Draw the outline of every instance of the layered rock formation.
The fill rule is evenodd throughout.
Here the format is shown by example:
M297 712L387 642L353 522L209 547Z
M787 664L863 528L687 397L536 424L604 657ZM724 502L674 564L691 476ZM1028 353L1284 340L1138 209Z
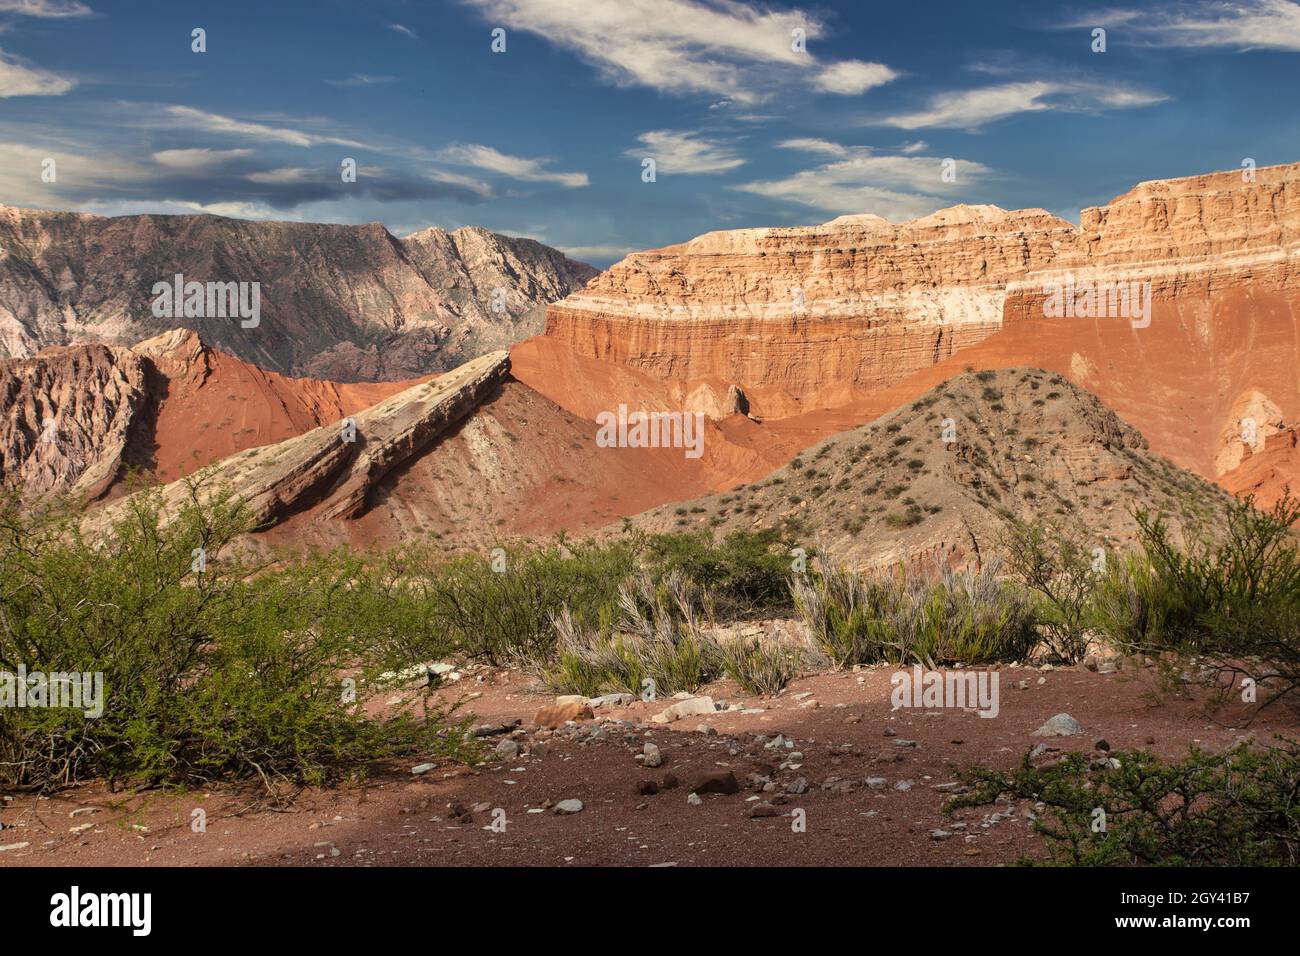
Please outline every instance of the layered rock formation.
M1241 419L1256 418L1261 441L1300 415L1300 164L1142 183L1105 206L1082 210L1080 228L1035 209L1007 212L991 207L958 207L895 226L873 216L847 216L817 227L711 233L687 243L630 256L548 311L546 335L515 347L515 375L568 409L590 416L603 399L570 373L592 361L633 373L639 393L658 387L661 403L678 408L703 386L716 396L735 385L749 398L751 410L779 439L790 428L821 435L885 413L964 369L1024 365L1054 369L1095 394L1146 434L1154 449L1206 477L1217 478L1241 462Z
M252 521L258 526L272 525L311 506L326 519L355 517L364 510L369 493L384 476L427 448L442 433L465 416L505 380L509 370L509 356L503 351L480 357L439 378L413 386L341 422L322 426L276 444L251 448L199 470L195 475L164 485L159 493L164 514L172 517L195 494L200 501L228 491L247 504ZM88 525L104 528L130 505L125 500L95 512Z
M991 206L959 206L896 226L876 216L845 216L819 227L755 229L710 233L680 245L631 255L576 293L547 309L547 336L585 355L628 365L663 379L709 384L721 393L736 384L753 400L755 413L764 417L789 415L813 402L843 398L845 387L876 389L983 338L1001 326L1006 288L1011 281L1052 263L1077 240L1074 226L1041 210L1004 211Z
M110 218L0 206L0 355L26 357L47 346L92 341L126 345L181 326L199 332L207 342L269 371L350 381L407 379L449 368L541 330L540 307L582 286L596 271L534 241L497 235L472 226L449 232L430 228L399 241L378 223L356 226L234 220L212 216L130 216ZM179 272L187 281L260 283L260 322L246 329L237 318L199 317L159 318L152 313L154 283L172 281Z
M27 359L0 360L0 481L29 499L53 493L93 499L117 493L129 469L138 469L146 480L170 481L247 448L284 440L374 404L410 383L349 384L283 377L207 347L193 331L177 330L128 348L98 345L54 347Z
M121 472L131 429L148 400L147 372L143 358L128 349L92 346L52 349L38 361L0 361L0 472L5 484L30 497L57 491L92 499L102 496Z

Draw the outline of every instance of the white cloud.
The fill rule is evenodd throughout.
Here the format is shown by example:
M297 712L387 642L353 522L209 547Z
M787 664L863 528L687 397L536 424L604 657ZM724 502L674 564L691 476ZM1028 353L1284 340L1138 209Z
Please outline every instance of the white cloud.
M399 23L391 23L387 26L393 31L408 37L412 39L419 40L418 36L411 28Z
M111 193L129 185L157 180L157 167L104 152L82 144L68 144L61 150L15 142L0 142L0 194L6 203L21 206L57 209L80 208L72 198L94 191ZM45 183L42 176L46 159L54 160L55 183Z
M489 22L527 31L573 52L595 67L606 81L621 85L637 85L677 94L692 93L722 94L742 103L758 101L793 77L803 79L819 90L837 93L858 93L893 77L888 67L856 61L840 64L820 62L809 49L795 50L791 33L801 29L809 42L824 34L821 21L800 11L780 11L732 0L620 0L611 3L588 0L465 0Z
M581 172L556 172L543 168L551 161L543 158L525 158L502 153L493 148L478 144L457 144L441 150L436 154L439 160L456 165L467 166L500 174L521 181L556 183L571 189L589 186L588 174Z
M905 129L940 127L973 129L993 121L1021 113L1054 110L1079 111L1132 108L1152 105L1167 100L1163 95L1132 88L1060 81L1025 81L1006 83L969 90L945 92L932 97L926 110L883 118L883 124Z
M14 57L7 55L0 51L0 98L23 96L55 96L64 94L75 86L75 82L71 80L40 68L25 66Z
M152 154L153 160L160 165L173 169L184 170L206 169L217 167L235 159L244 158L253 154L251 149L239 149L219 150L202 148L161 150Z
M654 158L657 171L672 174L701 174L722 172L742 166L746 162L729 146L701 137L691 132L664 130L644 132L637 137L643 147L627 149L623 155L640 160L648 156Z
M75 18L93 16L93 11L88 6L75 0L0 0L0 13L8 13L39 18Z
M376 75L361 73L353 73L347 78L340 80L324 80L327 84L338 87L360 87L387 84L397 81L397 77L390 75Z
M304 147L322 144L330 144L366 148L364 144L349 139L318 135L291 128L271 126L266 124L242 120L189 107L172 105L163 109L170 120L170 125L243 138L282 143Z
M991 171L981 163L958 160L955 167L957 183L945 183L942 178L943 161L936 157L881 155L866 147L841 146L838 160L779 179L757 181L730 187L740 191L837 213L870 213L894 220L912 218L930 213L943 202L938 197L986 177ZM779 145L800 149L816 144L814 151L831 154L830 144L822 140L793 140ZM789 146L801 142L806 146Z
M1234 2L1203 2L1196 2L1132 9L1115 9L1094 14L1064 25L1068 28L1123 26L1123 32L1113 31L1111 39L1135 36L1142 42L1154 46L1197 48L1273 49L1300 52L1300 5L1290 0L1238 0Z
M847 156L850 152L850 148L824 139L814 138L794 138L778 142L777 147L807 152L818 153L839 157Z
M820 90L845 95L859 95L869 89L883 85L897 77L897 72L880 63L872 63L855 60L849 60L833 64L820 71L813 84Z
M297 183L302 182L314 175L319 175L315 171L301 167L279 167L273 169L253 172L245 176L248 180L255 183L271 185Z
M464 188L484 198L490 198L493 194L493 189L489 184L473 177L444 170L434 169L427 172L428 177L434 181Z

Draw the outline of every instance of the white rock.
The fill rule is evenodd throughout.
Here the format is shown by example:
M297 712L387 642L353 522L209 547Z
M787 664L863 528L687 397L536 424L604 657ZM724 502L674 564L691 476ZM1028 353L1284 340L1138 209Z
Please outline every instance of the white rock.
M579 813L584 809L584 804L579 799L566 799L558 802L553 809L553 813L561 815L567 815Z
M712 698L705 696L699 696L678 700L650 719L657 723L665 723L675 721L688 716L711 715L715 713L715 706Z
M1052 717L1033 733L1033 736L1045 737L1070 736L1080 735L1085 731L1081 724L1067 713L1061 713Z

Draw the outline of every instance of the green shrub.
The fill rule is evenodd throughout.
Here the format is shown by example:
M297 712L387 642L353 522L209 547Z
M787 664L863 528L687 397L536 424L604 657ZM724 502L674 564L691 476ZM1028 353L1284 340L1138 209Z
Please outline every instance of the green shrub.
M464 744L442 710L371 720L359 709L380 659L352 600L352 566L336 556L315 555L282 568L254 569L225 553L233 538L250 527L246 511L223 495L205 499L192 484L189 500L165 523L157 493L136 494L115 526L83 537L74 514L54 509L24 509L11 499L0 510L0 671L101 674L105 706L98 717L70 707L0 707L0 786L49 790L91 777L193 785L221 777L255 777L274 790L282 783L325 782L375 759L411 752L458 752ZM345 696L344 674L355 675L356 700Z
M738 638L721 644L721 659L724 672L747 692L757 696L775 696L799 673L800 657L797 651L783 647L774 639L770 640Z
M594 624L612 615L617 599L617 586L635 570L638 542L630 538L607 544L572 544L562 541L547 545L511 545L489 555L469 554L449 559L424 546L408 548L387 558L394 584L385 590L385 599L410 612L413 626L396 646L399 652L393 663L431 660L453 648L467 657L496 665L531 660L550 651L556 641L551 619L566 603L577 610L580 622Z
M1300 754L1295 741L1285 740L1275 747L1237 746L1213 755L1195 748L1180 762L1164 764L1147 751L1117 752L1093 761L1084 753L1070 753L1051 766L1034 767L1027 755L1019 767L1009 773L977 767L959 771L958 776L972 791L949 801L946 810L990 805L1003 796L1046 804L1033 824L1034 830L1047 838L1050 863L1079 866L1226 866L1297 865L1300 861Z
M590 697L612 692L668 696L682 691L693 692L722 674L722 654L716 642L704 633L700 616L708 611L707 600L696 586L675 571L658 583L645 571L619 588L620 619L613 625L601 627L584 626L576 620L566 605L552 619L559 639L554 657L537 659L533 664L545 683L558 693L580 693Z
M792 586L796 608L822 652L838 667L885 662L901 665L920 663L930 667L959 662L973 664L1021 660L1036 643L1030 605L1016 588L997 579L998 566L992 565L980 571L955 572L943 565L935 575L912 574L901 569L891 576L865 576L840 567L830 567L809 579L796 578Z
M1093 569L1093 555L1081 529L1058 522L1043 520L1031 522L1013 519L1005 525L999 544L1009 570L1019 582L1038 597L1037 618L1040 635L1053 663L1075 664L1087 653L1092 606L1098 578Z
M707 533L652 536L646 541L644 563L659 580L675 572L684 576L708 593L718 614L725 618L787 610L791 607L789 588L791 569L790 551L796 543L773 528L754 532L737 529L718 542Z
M1271 689L1270 701L1292 696L1300 687L1300 551L1291 525L1300 518L1300 503L1287 494L1268 513L1255 510L1252 498L1231 503L1221 531L1212 532L1203 524L1185 524L1182 545L1176 545L1164 516L1137 511L1142 551L1112 565L1099 587L1095 605L1098 625L1113 641L1129 650L1155 656L1193 657L1210 666L1217 676L1249 677L1262 687Z

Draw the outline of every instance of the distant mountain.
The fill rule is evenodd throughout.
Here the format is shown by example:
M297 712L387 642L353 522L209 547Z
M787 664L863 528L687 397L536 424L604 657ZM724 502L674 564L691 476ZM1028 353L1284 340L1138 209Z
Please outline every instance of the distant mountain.
M271 372L344 381L396 380L443 371L542 330L544 306L582 287L597 271L533 240L503 236L472 226L449 232L434 227L399 240L377 222L359 226L237 220L205 215L103 217L0 206L0 357L25 358L48 346L87 342L126 345L178 328L193 329L212 345ZM156 310L155 284L174 283L178 273L189 283L257 283L257 324L220 316L209 297L186 317L183 300L175 310Z

